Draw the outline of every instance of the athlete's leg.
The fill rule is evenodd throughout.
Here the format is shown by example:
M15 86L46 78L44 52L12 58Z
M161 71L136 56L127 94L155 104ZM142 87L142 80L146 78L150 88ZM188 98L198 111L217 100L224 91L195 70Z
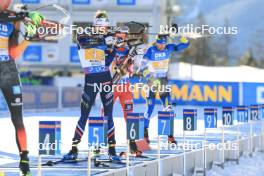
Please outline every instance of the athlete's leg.
M81 115L76 126L75 132L73 140L73 147L78 145L77 144L80 142L86 127L87 121L88 120L91 109L95 101L97 93L94 89L92 85L85 85L82 95L80 106L81 106Z
M164 90L166 90L165 88L161 89L163 90L163 92L159 92L160 98L162 102L163 106L163 108L167 111L171 111L172 109L172 105L171 96L170 92ZM175 139L173 134L169 134L171 135L168 135L168 142L170 143L174 143L178 144L177 143ZM168 82L167 78L163 78L162 80L161 78L161 82L162 86L166 86L168 83Z
M153 112L155 106L156 100L155 98L156 94L156 93L150 90L146 100L147 106L147 110L144 115L144 126L145 128L149 128L150 118Z
M124 84L123 86L123 90L127 90L128 91L121 92L119 93L119 97L120 103L122 107L124 118L126 121L127 113L132 112L133 112L133 96L132 92L129 91L130 84Z
M111 77L110 73L105 75L104 74L105 78L103 83L103 89L101 89L105 91L100 92L101 99L103 104L104 111L104 115L107 117L108 121L108 130L107 135L109 148L109 152L108 150L110 156L116 156L115 143L116 145L115 134L115 128L113 118L113 100L114 98L112 90L112 86Z
M127 117L127 113L133 112L133 95L131 91L129 91L130 84L128 83L123 85L122 84L124 92L120 92L120 96L119 97L120 103L122 107L125 121L126 121ZM130 151L132 154L136 154L136 156L141 156L142 154L142 152L138 150L135 140L130 140L129 143Z
M149 138L149 134L148 130L150 121L150 118L153 112L155 106L156 100L156 93L150 90L148 95L147 98L146 102L147 104L147 110L144 115L144 137L147 143L150 143Z
M10 111L11 117L12 122L15 128L16 136L16 140L19 151L19 152L26 151L27 151L27 142L26 133L23 121L22 114L22 93L20 84L16 84L18 85L9 86L2 89L3 93L3 94L8 105Z
M172 104L171 100L171 96L170 92L166 89L166 87L168 84L168 79L166 78L162 78L160 79L161 83L161 87L162 85L160 92L159 91L160 98L162 102L164 109L166 109L171 110L167 108L170 107L170 109Z
M114 90L114 95L113 93L114 96L113 103L114 105L116 101L119 96L119 93L115 91ZM101 116L104 116L104 109L102 103L101 106Z
M89 117L90 112L93 105L95 101L97 93L94 88L94 85L88 82L87 80L92 80L88 78L90 77L86 75L86 81L83 91L80 105L81 111L81 115L76 126L75 133L72 142L72 148L68 154L64 155L64 159L67 160L73 160L77 159L78 155L78 150L77 146L81 141L81 139L85 130L86 124Z
M10 111L11 117L12 122L15 128L17 145L20 153L20 158L21 158L19 166L23 174L26 174L30 172L29 165L29 161L27 147L27 139L26 132L23 121L22 112L22 104L23 106L22 96L21 85L20 87L19 79L17 79L17 84L12 85L3 87L2 90L4 96Z
M170 106L172 105L171 98L171 96L169 92L164 92L166 93L161 93L160 96L161 102L162 100L163 108L166 109Z

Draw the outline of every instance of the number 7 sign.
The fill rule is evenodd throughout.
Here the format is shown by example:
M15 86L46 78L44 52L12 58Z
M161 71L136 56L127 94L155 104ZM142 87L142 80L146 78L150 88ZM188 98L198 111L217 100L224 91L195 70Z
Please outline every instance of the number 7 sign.
M175 115L173 111L171 112L163 111L159 111L158 114L158 135L173 135L174 133L174 117Z

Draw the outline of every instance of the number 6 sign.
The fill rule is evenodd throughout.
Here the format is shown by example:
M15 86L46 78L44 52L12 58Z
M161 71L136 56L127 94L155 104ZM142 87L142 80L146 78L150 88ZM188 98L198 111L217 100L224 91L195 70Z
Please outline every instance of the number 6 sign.
M144 114L142 113L128 113L127 116L127 140L139 140L144 138Z
M191 109L184 109L183 112L183 118L184 124L183 122L184 128L183 126L184 131L193 131L197 130L197 110Z

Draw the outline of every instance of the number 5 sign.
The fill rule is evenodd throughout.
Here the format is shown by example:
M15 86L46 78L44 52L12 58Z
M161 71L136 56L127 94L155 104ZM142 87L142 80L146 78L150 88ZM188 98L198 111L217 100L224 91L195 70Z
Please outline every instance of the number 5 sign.
M105 146L107 143L107 121L106 117L89 117L89 134L88 138L89 144L87 145L92 146L98 146L96 147Z
M163 111L159 111L158 114L158 135L173 135L174 133L174 114L175 116L174 112Z
M223 107L222 112L222 121L223 125L228 125L226 126L233 125L233 108L231 107Z
M139 140L144 138L144 114L142 113L128 113L127 116L127 140Z
M183 112L183 120L184 122L183 121L184 128L183 126L184 131L193 131L197 130L197 110L191 109L184 109Z

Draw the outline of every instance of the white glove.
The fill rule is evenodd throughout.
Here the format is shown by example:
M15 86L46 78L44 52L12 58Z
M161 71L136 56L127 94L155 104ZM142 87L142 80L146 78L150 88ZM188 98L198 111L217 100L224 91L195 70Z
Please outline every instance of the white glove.
M111 36L109 36L105 38L105 41L107 45L113 45L115 42L115 38Z

